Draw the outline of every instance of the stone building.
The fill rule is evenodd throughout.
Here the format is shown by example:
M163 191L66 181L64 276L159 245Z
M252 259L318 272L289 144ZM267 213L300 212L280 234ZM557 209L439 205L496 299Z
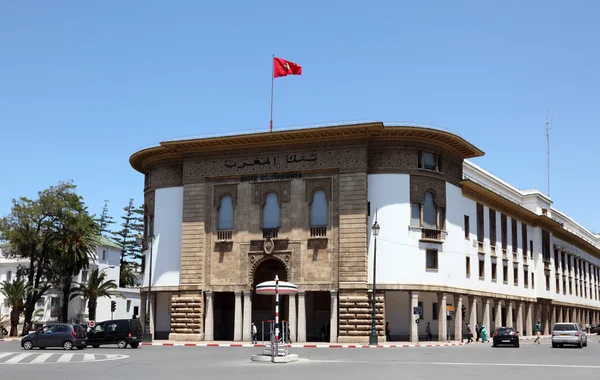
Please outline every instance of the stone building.
M376 217L381 229L377 242L377 326L381 341L385 341L384 322L390 322L393 340L418 340L428 321L438 337L461 336L465 323L483 322L490 329L505 324L531 335L536 319L542 320L545 331L556 321L598 322L599 294L600 238L552 207L551 199L537 190L520 191L469 161L484 153L461 137L442 130L409 126L386 126L377 122L368 123L165 142L133 154L129 163L145 176L146 254L151 242L153 255L151 326L157 339L250 341L250 325L273 318L273 297L252 294L255 284L273 279L275 275L300 287L297 296L283 296L282 318L290 323L292 341L368 342L371 325L371 293L374 240L371 229ZM146 273L141 302L145 304L148 280ZM446 316L454 308L455 316Z

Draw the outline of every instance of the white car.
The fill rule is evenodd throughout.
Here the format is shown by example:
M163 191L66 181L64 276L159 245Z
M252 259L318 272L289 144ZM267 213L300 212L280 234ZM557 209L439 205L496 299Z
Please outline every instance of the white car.
M553 327L552 334L552 348L561 347L566 344L571 345L575 345L580 348L587 346L587 336L586 331L582 328L580 324L576 323L564 322L566 323L558 323Z

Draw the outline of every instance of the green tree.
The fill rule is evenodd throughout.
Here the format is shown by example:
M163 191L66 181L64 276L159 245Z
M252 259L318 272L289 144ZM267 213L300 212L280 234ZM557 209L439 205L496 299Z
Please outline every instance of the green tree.
M137 276L135 270L136 266L129 262L124 262L126 263L120 266L120 287L131 287L137 284Z
M17 336L18 333L17 328L20 316L23 311L24 301L30 292L31 288L25 279L19 278L11 282L5 281L0 284L0 292L8 301L11 308L10 317L10 329L9 336Z
M113 232L109 229L110 225L115 223L114 219L108 212L108 200L104 200L104 205L102 209L100 217L96 218L95 220L99 226L100 233L102 236L109 237Z
M71 299L82 296L85 302L88 302L89 320L95 320L96 318L97 301L99 298L115 296L121 298L125 298L122 294L114 290L118 287L114 280L106 280L106 273L97 269L94 269L90 272L87 283L78 283L73 287L70 298Z
M122 217L121 229L114 233L114 239L121 248L121 255L120 259L121 273L126 275L120 277L120 286L122 287L134 285L131 283L127 283L128 278L127 273L123 273L126 269L127 263L131 266L139 266L142 259L141 248L137 246L136 241L137 235L143 232L143 217L144 213L142 207L134 207L134 200L130 198L127 206L123 208L124 214Z
M25 321L23 332L31 323L36 303L47 291L54 284L61 284L62 272L65 268L63 259L67 252L74 255L80 255L84 250L74 251L70 246L69 237L75 246L79 240L86 239L97 234L97 228L89 228L91 234L83 233L76 221L89 218L82 199L75 192L76 187L73 183L67 182L52 186L38 193L38 198L34 200L24 197L14 200L10 214L0 220L0 241L5 241L9 243L8 251L9 257L17 257L25 260L27 264L20 266L18 273L25 279L32 290L27 295L23 307Z

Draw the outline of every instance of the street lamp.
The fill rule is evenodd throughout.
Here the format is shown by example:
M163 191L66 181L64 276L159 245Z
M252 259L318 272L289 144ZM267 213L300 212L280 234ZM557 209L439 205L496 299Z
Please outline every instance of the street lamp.
M378 345L378 338L376 328L376 265L377 243L377 237L380 231L380 227L377 221L377 215L375 221L372 227L372 231L375 238L374 241L374 248L373 271L373 275L372 298L372 325L370 337L369 342L370 345Z
M152 273L152 251L153 235L148 238L148 243L150 251L149 254L149 276L147 298L146 303L145 324L145 328L143 340L144 342L151 343L153 339L152 333L150 327L150 321L151 299ZM143 237L140 233L137 236L136 242L138 246L143 246Z

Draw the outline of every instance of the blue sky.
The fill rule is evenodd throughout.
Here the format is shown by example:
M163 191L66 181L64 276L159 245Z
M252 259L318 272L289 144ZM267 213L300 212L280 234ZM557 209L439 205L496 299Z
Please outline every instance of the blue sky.
M600 182L594 164L598 146L600 31L600 3L593 1L302 1L207 2L195 1L62 1L46 2L20 0L0 4L0 145L3 154L0 193L0 216L9 212L12 197L35 196L36 192L61 180L74 180L92 212L99 213L105 199L110 200L111 213L117 217L130 196L141 204L143 178L129 166L128 158L134 151L166 139L269 128L271 53L303 65L303 76L276 80L274 127L360 120L407 121L438 126L459 134L487 153L475 162L517 187L546 189L544 120L547 108L553 118L551 135L552 177L551 194L556 206L590 229L599 230L600 205L592 199Z

